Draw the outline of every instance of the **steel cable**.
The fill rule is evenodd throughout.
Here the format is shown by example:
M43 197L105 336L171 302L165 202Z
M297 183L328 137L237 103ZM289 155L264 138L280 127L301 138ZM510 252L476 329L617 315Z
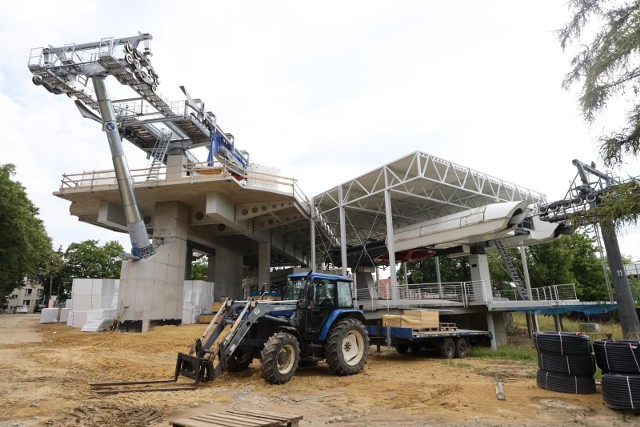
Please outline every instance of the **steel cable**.
M590 337L581 333L563 332L535 332L533 335L534 344L538 352L550 354L569 355L590 355L592 352Z
M590 394L596 392L595 381L592 377L579 376L562 374L551 372L545 370L539 369L536 376L537 382L537 386L547 390L565 393L580 394Z
M591 355L564 355L538 352L538 365L540 369L547 371L568 375L591 377L595 374L596 368L595 358Z
M597 365L602 369L603 373L640 374L640 342L632 340L599 340L594 342L594 348Z
M616 409L627 409L636 410L640 409L640 375L604 374L601 381L603 399L609 408Z

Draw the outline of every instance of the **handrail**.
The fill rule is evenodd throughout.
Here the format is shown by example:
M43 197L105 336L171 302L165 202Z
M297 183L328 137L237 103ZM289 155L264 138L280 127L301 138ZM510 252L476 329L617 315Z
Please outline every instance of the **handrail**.
M291 195L302 205L308 209L310 202L299 186L296 179L263 172L248 170L244 176L232 172L223 164L213 167L204 162L184 163L181 168L174 173L164 164L158 173L158 179L148 180L150 167L130 170L134 186L154 185L167 184L187 181L194 182L224 179L235 180L242 186L253 188L255 187L269 189ZM68 174L63 174L59 190L62 193L70 191L91 191L102 188L117 187L117 181L114 170L95 170L80 173Z

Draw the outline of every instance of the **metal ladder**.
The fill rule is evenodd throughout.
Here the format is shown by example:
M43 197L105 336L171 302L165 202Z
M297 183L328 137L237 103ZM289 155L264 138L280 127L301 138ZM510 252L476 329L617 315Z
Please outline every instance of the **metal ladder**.
M503 244L500 240L495 240L495 245L503 260L507 268L509 275L514 283L516 287L516 289L522 300L529 300L529 296L527 291L523 284L521 279L516 268L509 257Z
M151 180L155 180L159 179L160 170L161 170L165 156L168 150L172 135L172 132L163 132L157 140L151 155L152 160L150 165L148 175L146 179L147 181Z

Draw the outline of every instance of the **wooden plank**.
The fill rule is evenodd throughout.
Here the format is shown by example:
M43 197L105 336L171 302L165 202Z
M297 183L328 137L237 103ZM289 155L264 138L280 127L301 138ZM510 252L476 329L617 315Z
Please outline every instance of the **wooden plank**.
M288 422L298 421L303 419L303 416L299 415L291 415L287 414L264 411L260 410L261 411L255 410L227 410L227 412L239 414L243 415L262 416L271 417L276 420Z
M228 425L247 426L247 427L254 426L268 426L272 425L272 422L265 422L261 420L240 415L227 413L215 413L192 417L192 418L197 419L210 420L216 422L226 422L231 423Z
M206 422L199 421L191 419L178 419L176 420L172 420L169 422L172 426L177 427L214 427L217 425Z
M258 426L254 423L249 423L237 420L229 419L218 417L219 414L214 414L217 415L212 417L204 415L192 416L191 419L210 423L208 425L218 425L228 427L254 427Z

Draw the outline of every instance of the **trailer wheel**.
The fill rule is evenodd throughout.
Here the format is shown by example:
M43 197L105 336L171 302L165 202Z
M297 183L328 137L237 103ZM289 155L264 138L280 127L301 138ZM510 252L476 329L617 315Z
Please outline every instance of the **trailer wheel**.
M458 358L465 358L468 354L469 347L466 338L462 337L461 337L456 340L455 347L455 357Z
M231 356L228 361L228 367L229 371L234 372L239 372L247 370L251 364L253 360L251 350L247 347L238 347Z
M367 360L369 341L368 336L361 322L352 318L346 318L337 322L332 329L326 343L326 359L331 370L338 375L351 375L360 372Z
M298 366L300 350L299 344L296 338L290 333L280 332L271 336L266 343L261 353L261 370L263 378L268 382L272 384L282 384L290 380L293 376Z
M440 348L440 354L442 358L450 359L454 357L456 349L455 343L454 342L452 338L444 338L440 343L439 350Z
M396 351L401 354L406 354L409 350L409 344L403 343L401 344L396 344L395 347Z

